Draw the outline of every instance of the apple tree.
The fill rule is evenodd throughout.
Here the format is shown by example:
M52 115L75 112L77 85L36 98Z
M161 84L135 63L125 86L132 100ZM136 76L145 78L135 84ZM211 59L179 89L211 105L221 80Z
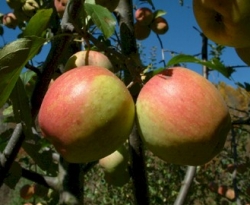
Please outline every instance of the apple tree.
M184 54L175 55L167 62L162 58L163 66L151 66L143 62L143 52L138 41L146 39L153 31L163 49L161 36L169 31L169 23L164 16L166 11L154 7L154 1L108 0L5 0L13 12L1 15L0 35L4 36L3 26L8 29L19 28L20 32L16 40L3 46L0 51L0 105L4 119L3 124L7 126L0 136L0 186L6 185L12 189L16 188L20 180L24 178L31 181L21 187L19 193L23 200L37 202L35 198L39 196L42 204L136 204L140 205L155 204L205 204L211 202L249 202L249 187L244 179L250 174L247 168L250 159L246 152L246 145L249 140L249 83L239 84L238 91L222 83L216 86L207 80L211 70L215 70L228 78L237 70L232 66L227 66L220 60L220 55L227 46L234 47L238 55L245 63L249 63L249 34L250 7L243 1L234 1L234 5L229 5L222 1L211 1L193 0L193 11L200 29L201 43L201 57ZM34 59L43 49L46 44L50 44L50 49L44 61L35 66ZM106 198L99 202L100 196L89 197L94 188L103 187L102 180L109 185L100 192ZM185 67L186 63L196 63L203 67L203 76ZM208 41L215 42L208 53ZM122 199L113 196L119 191L123 195ZM232 179L222 172L233 173ZM227 185L220 183L224 177ZM169 192L168 196L164 195L165 191ZM180 6L185 3L180 0ZM236 172L241 172L239 178ZM156 175L160 180L155 181Z

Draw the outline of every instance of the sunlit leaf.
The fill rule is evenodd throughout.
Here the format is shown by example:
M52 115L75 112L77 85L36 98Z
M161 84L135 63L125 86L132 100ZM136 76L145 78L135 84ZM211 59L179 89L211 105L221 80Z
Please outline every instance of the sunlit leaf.
M189 55L179 54L181 55L178 55L169 60L169 61L167 64L168 67L171 66L182 63L194 63L206 66L211 69L216 70L226 77L229 78L234 71L234 69L230 67L227 67L221 63L218 59L213 59L210 61L206 61L206 62L196 57Z
M30 19L28 24L25 29L23 33L23 37L28 36L38 36L42 37L43 34L46 29L47 29L51 19L51 14L52 16L53 10L51 9L41 9L43 10L38 10L36 14Z
M114 33L115 29L116 21L112 14L111 14L109 10L99 5L98 5L86 3L84 5L86 13L89 15L95 24L102 32L106 38L109 38Z
M163 10L157 10L154 12L154 16L155 18L165 15L167 12Z
M24 66L28 61L28 60L32 59L37 52L44 43L46 39L35 37L30 37L28 38L21 38L3 47L0 51L0 97L1 95L0 102L0 107L2 107L7 100L11 92L14 87L21 72Z

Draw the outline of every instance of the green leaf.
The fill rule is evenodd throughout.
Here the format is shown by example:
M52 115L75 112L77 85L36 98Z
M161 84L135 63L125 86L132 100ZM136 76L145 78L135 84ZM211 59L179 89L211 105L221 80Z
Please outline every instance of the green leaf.
M234 71L234 69L230 67L227 67L221 63L218 59L215 58L209 61L206 61L206 62L196 57L189 55L179 54L181 55L178 55L169 60L168 64L167 62L167 67L182 63L194 63L206 66L211 69L216 70L226 77L229 78Z
M23 37L32 36L37 36L42 37L42 36L47 28L48 28L53 11L52 9L44 9L37 11L37 13L30 19L28 24L25 29L23 33Z
M21 73L20 77L23 82L25 90L29 98L30 98L33 92L36 82L37 78L37 74L34 72L30 70L28 70L26 71Z
M93 4L85 3L84 5L87 15L89 15L95 24L102 32L106 38L108 38L113 35L113 34L115 30L116 21L110 11L102 6Z
M163 10L156 10L154 13L154 18L155 18L165 15L167 12Z
M5 103L9 97L10 94L16 83L23 68L28 61L28 60L32 59L40 48L45 42L45 39L37 37L30 37L28 38L21 38L3 47L0 51L0 97L1 95L0 102L0 107L2 107Z

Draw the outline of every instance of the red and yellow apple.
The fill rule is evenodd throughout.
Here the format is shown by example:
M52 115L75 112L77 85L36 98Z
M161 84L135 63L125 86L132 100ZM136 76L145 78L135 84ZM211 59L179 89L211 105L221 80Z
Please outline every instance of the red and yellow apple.
M84 51L80 51L71 56L66 63L64 67L64 72L74 68L83 66L88 65L98 66L106 68L111 71L113 71L113 66L108 57L100 52L92 50L86 51L85 49Z
M15 29L16 28L18 24L18 20L14 13L10 13L3 15L3 20L2 18L3 25L4 25L9 28Z
M240 48L241 47L250 47L250 1L248 0L197 0L193 0L193 7L194 15L198 24L202 30L205 36L217 43L222 45Z
M235 50L239 58L245 63L250 66L250 45L249 47L237 48L235 48Z
M168 31L169 27L168 23L166 19L162 17L158 17L156 18L151 22L150 26L151 30L157 34L162 35L166 33Z
M33 197L35 193L35 188L34 184L26 184L22 186L20 190L20 197L26 200L27 200Z
M106 68L95 66L84 66L72 69L58 77L50 86L44 98L39 112L38 119L39 124L44 137L50 141L66 161L73 163L83 163L97 160L106 156L112 153L125 142L131 131L134 121L135 109L134 102L128 90L123 82L114 74Z
M140 8L135 11L135 18L138 23L142 25L149 26L152 21L154 17L154 15L151 9L144 7Z
M116 151L109 155L99 160L99 164L102 168L104 172L104 178L107 183L111 185L118 186L122 186L129 182L130 177L129 170L128 165L129 167L129 155L128 150L125 145L120 146Z
M66 8L66 7L68 0L54 0L54 5L56 10L59 17L62 18L65 10Z
M137 123L139 129L139 133L146 147L154 153L158 157L168 162L183 165L202 165L208 162L220 152L224 146L226 138L231 126L231 120L227 106L216 87L210 82L197 73L186 68L178 67L167 69L151 78L143 87L140 92L136 103Z

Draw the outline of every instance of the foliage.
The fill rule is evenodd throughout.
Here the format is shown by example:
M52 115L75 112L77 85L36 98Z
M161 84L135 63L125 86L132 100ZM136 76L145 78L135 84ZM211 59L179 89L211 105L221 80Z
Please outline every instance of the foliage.
M133 8L129 1L121 0L119 7L114 13L90 0L84 3L80 0L75 0L75 5L69 4L62 19L58 16L55 6L48 0L29 0L31 7L27 13L26 0L6 0L18 20L8 24L4 20L5 14L0 14L0 37L4 36L3 27L9 28L18 27L21 31L17 39L0 49L0 177L1 181L0 187L4 184L11 189L9 205L22 204L28 201L19 198L19 190L26 183L43 185L44 191L41 195L37 194L30 199L31 203L40 203L44 205L50 205L57 204L64 191L68 193L69 181L81 172L74 171L69 176L61 175L69 171L72 164L61 162L52 145L44 139L36 119L42 99L50 83L63 73L63 67L69 57L80 50L97 50L107 55L115 66L115 74L123 80L135 99L142 83L163 70L156 62L156 47L151 48L150 54L145 54L143 44L136 43L133 31ZM250 188L248 180L250 159L249 121L250 101L250 85L247 81L234 89L221 81L217 86L229 108L233 123L232 129L223 151L215 158L207 164L197 167L197 172L184 204L190 205L211 204L236 204L236 199L240 199L242 204L250 203ZM159 159L146 149L145 156L145 168L150 201L150 204L174 204L186 173L187 167L167 163ZM105 182L103 170L97 164L93 166L89 164L79 165L82 170L88 166L92 167L84 172L84 180L72 180L78 188L74 196L78 194L83 187L83 199L85 204L119 204L123 205L134 204L136 198L134 190L135 186L132 179L124 187L115 187ZM210 58L205 61L199 57L185 54L176 55L167 62L162 58L163 68L188 63L192 63L207 67L208 71L215 70L230 79L233 72L237 72L234 66L228 66L219 58L226 47L215 44L211 44ZM45 44L50 44L51 48L45 61L35 66L33 59L43 48ZM226 194L219 194L217 188L212 188L214 184L218 186L225 185L237 192L237 196L230 200ZM161 10L155 10L153 0L140 1L149 5L154 11L155 17L162 16L168 12ZM180 5L184 5L184 1L179 1ZM12 3L17 2L18 8ZM159 35L157 37L162 45ZM149 55L150 60L145 59Z

